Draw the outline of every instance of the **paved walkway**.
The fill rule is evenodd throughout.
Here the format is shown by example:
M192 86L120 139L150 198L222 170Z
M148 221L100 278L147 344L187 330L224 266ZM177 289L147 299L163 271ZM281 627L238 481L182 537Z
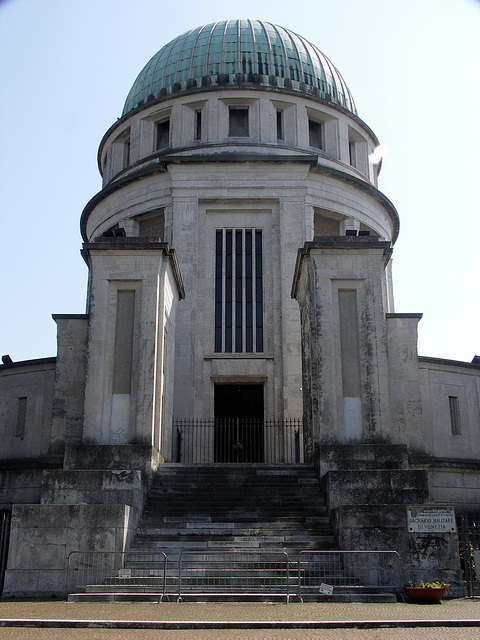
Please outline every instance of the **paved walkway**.
M0 601L0 639L77 640L151 640L155 639L178 640L248 640L252 639L285 640L335 639L380 640L451 640L452 636L460 640L480 640L480 598L474 599L446 600L438 605L334 603L294 603L288 604L240 603L68 603L61 601Z

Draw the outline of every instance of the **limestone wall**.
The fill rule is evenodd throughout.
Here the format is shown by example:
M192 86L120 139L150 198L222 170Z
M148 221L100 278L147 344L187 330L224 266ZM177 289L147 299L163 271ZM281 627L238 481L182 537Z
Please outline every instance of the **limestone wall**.
M419 364L423 413L425 425L425 453L436 458L475 460L480 459L480 366L471 364L428 358L420 358ZM450 402L458 407L458 423L454 425L455 419L451 414Z
M47 505L15 505L12 512L8 565L5 577L3 597L66 597L68 556L72 551L123 551L127 546L130 538L133 533L130 507L123 505L109 505L49 504Z
M47 456L49 452L51 440L51 427L56 365L55 358L44 359L15 363L11 366L0 366L0 431L2 435L0 442L0 460L37 458Z

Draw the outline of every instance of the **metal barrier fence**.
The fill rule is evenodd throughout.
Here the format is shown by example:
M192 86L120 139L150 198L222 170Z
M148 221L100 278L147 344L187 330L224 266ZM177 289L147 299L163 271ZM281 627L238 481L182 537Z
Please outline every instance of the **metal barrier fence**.
M182 552L179 558L178 569L178 602L187 594L231 594L282 595L288 604L290 597L290 566L288 554L282 551L239 551Z
M389 591L399 594L403 599L399 554L393 551L301 551L298 555L298 583L297 578L297 567L291 565L287 551L212 550L208 551L181 551L178 562L178 571L170 569L170 574L167 578L167 556L162 552L73 552L68 556L67 593L83 592L92 593L156 593L162 598L167 595L167 579L170 594L177 592L177 602L188 595L205 595L282 596L289 603L293 590L302 602L304 596L313 596Z
M162 552L123 552L79 551L70 553L67 559L67 593L80 592L96 592L107 593L111 592L142 593L159 593L163 597L166 593L167 571L167 555Z
M252 463L256 462L279 463L303 463L303 424L301 420L247 420L241 419L199 420L173 420L172 460L176 462L191 463Z
M0 596L3 591L4 580L8 557L8 552L11 517L11 512L8 510L0 510Z
M334 593L349 593L361 591L377 591L381 589L402 594L402 588L399 553L393 551L300 551L298 558L298 594L301 600L303 595L317 595L321 594L330 595Z

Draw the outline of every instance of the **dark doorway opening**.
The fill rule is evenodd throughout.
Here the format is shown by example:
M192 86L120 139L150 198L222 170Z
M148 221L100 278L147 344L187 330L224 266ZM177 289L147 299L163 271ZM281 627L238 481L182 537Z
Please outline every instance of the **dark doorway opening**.
M214 402L215 420L215 462L264 462L264 434L263 430L264 408L264 388L262 384L217 384L215 388Z

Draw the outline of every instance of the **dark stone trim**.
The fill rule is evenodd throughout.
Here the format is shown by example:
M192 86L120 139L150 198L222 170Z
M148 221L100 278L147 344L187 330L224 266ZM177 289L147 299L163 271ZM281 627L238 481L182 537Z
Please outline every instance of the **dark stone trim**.
M392 245L396 242L399 233L400 223L398 213L391 201L369 182L338 169L319 164L323 156L308 152L302 152L286 155L275 153L260 154L249 151L241 152L223 152L204 154L195 154L186 156L176 155L183 149L177 149L175 154L171 150L163 151L156 156L149 156L147 160L143 159L137 164L127 168L114 182L110 182L87 203L81 215L80 224L81 235L84 241L88 242L86 230L88 217L93 209L104 199L119 189L137 180L153 174L166 172L169 164L184 164L237 163L257 162L268 163L304 163L309 164L312 172L328 175L354 185L367 193L382 205L393 222L393 230ZM255 143L243 143L244 148L263 146ZM270 145L265 145L269 148L279 149Z
M61 455L31 458L13 459L6 459L0 460L0 472L4 471L36 469L53 468L62 468L64 458L63 454Z
M175 250L170 248L168 243L159 242L154 238L132 237L101 237L90 243L85 242L80 253L89 267L89 256L91 251L119 250L124 251L141 249L143 251L161 251L165 257L169 260L174 276L178 291L179 299L185 299L185 291L181 274Z
M474 370L480 371L480 364L471 363L460 361L438 358L432 357L418 356L419 363L427 363L444 365L449 366L457 366Z
M256 153L248 150L249 147L254 148L260 147L269 149L276 148L272 145L268 145L253 143L242 143L235 146L241 146L248 149L245 151L222 151L202 154L182 155L178 155L183 149L175 149L179 153L172 154L162 160L169 164L183 164L187 162L191 164L228 163L244 163L251 162L274 163L304 163L309 164L312 168L317 166L318 158L317 153L305 152L294 154L262 153ZM218 147L225 147L225 144L219 144ZM216 145L207 145L210 149Z
M403 319L401 318L409 319L407 318L416 319L420 319L423 317L423 313L386 313L386 318L396 318Z
M65 319L88 319L88 314L52 314L52 317L55 321Z
M425 455L409 455L409 465L420 466L431 470L436 469L462 469L470 471L480 471L480 460L471 459L449 458L442 458Z
M357 187L366 192L383 206L393 222L393 230L392 245L395 244L399 234L400 226L400 221L398 213L392 202L380 191L371 183L350 174L334 168L318 164L312 171L326 175L330 175L344 181L355 184Z
M39 365L52 364L56 364L56 357L46 357L48 358L43 358L13 362L5 364L0 364L0 370L15 368L25 367Z
M300 276L304 259L315 248L361 250L367 248L371 248L383 250L383 255L385 258L385 263L387 263L393 250L389 241L380 241L376 236L363 237L355 236L315 236L313 241L305 243L303 248L298 249L291 291L291 297L295 300L297 295Z
M86 243L88 239L86 232L86 226L89 214L98 204L108 196L130 183L143 177L156 173L161 173L166 171L166 165L157 159L154 163L149 163L149 166L141 168L132 175L121 177L113 183L109 183L88 202L81 215L80 222L80 227L82 238Z
M274 153L268 154L254 153L250 151L240 152L224 152L204 154L197 154L186 156L179 156L168 150L160 153L155 157L149 156L148 161L144 159L124 170L124 175L120 174L114 181L110 182L87 203L81 215L80 224L81 235L84 241L88 243L88 237L86 231L87 221L90 213L99 203L114 192L135 181L155 173L165 173L169 164L194 164L259 162L266 163L307 163L312 168L317 165L318 158L317 154L306 152L297 155L293 154L283 155ZM248 145L242 144L242 146L259 147L257 144Z

